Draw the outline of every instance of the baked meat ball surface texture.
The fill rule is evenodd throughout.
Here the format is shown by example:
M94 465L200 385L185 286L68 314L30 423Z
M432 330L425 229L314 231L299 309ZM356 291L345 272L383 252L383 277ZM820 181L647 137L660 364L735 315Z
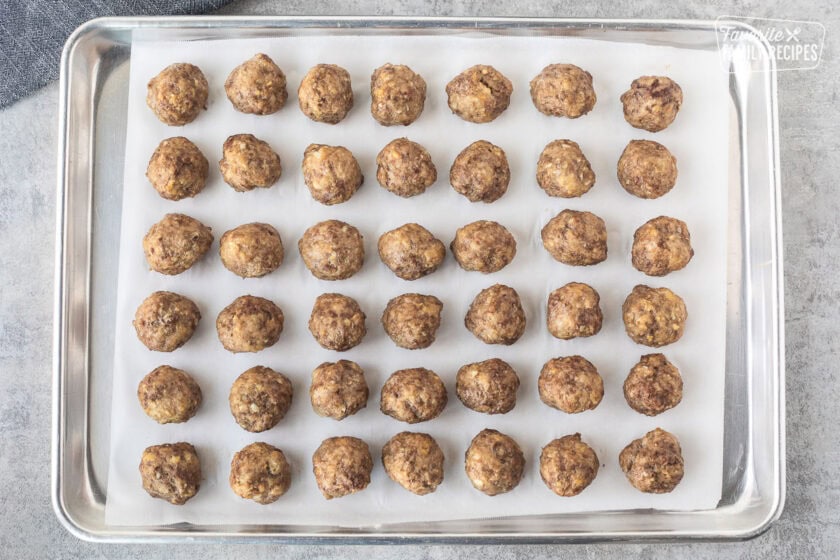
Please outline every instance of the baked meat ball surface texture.
M551 142L545 146L538 159L536 177L537 183L550 197L573 198L582 196L592 188L595 182L595 175L588 160L577 143L570 140L560 139Z
M469 145L458 154L451 167L449 177L450 183L454 190L472 202L479 202L491 203L502 197L507 191L510 181L510 169L505 152L499 147L487 141L479 140Z
M406 65L394 65L387 63L374 71L371 77L370 91L371 95L371 114L376 121L385 126L400 125L408 125L414 122L423 111L427 87L425 80Z
M209 162L197 146L185 137L173 137L161 141L151 157L146 170L146 176L154 188L162 198L169 200L176 201L195 196L204 189L209 171Z
M334 205L348 201L356 192L363 183L364 178L357 160L349 150L342 146L332 146L320 144L311 144L305 149L302 164L302 170L304 181L313 199L325 205Z
M691 244L691 237L686 223L675 218L661 216L650 220L638 228L635 233L631 253L633 266L638 270L650 276L663 276L683 268L689 263L694 254Z
M229 305L222 310L217 317L216 324L218 337L225 349L233 353L246 352L257 352L273 345L278 341L284 327L284 315L281 309L274 303L267 299L255 296L245 295L237 298Z
M541 231L541 237L544 247L556 261L572 266L587 266L597 264L606 260L608 251L606 226L604 220L591 212L568 210L562 211L545 225Z
M258 188L269 188L280 178L282 171L281 161L279 155L273 151L269 144L251 134L237 134L227 138L223 145L223 156L219 163L220 171L225 182L238 192L246 192Z
M344 68L333 64L318 64L309 70L302 80L298 90L298 100L301 111L309 118L314 121L330 124L336 124L344 119L353 106L353 94L350 75Z
M314 453L312 459L314 475L318 486L325 499L331 499L346 496L363 490L369 485L373 462L368 445L362 440L354 437L342 436L325 439Z
M187 421L195 415L202 401L202 393L198 384L187 372L167 365L163 365L156 368L146 375L138 385L137 394L141 407L148 416L160 424L177 423L182 423Z
M687 312L684 300L667 288L654 288L644 285L636 285L624 302L622 308L623 319L627 335L638 344L654 347L660 347L675 342L683 336L687 316Z
M683 391L683 382L678 368L668 361L664 354L653 354L643 355L638 363L632 368L623 385L624 397L630 407L639 413L649 416L654 416L673 408L681 402Z
M547 326L550 334L556 338L566 340L578 337L590 337L601 331L603 316L600 307L600 297L597 291L587 284L572 282L551 292L548 298L547 309Z
M484 429L473 438L465 454L465 471L473 486L478 490L489 496L493 496L511 491L519 484L524 473L525 460L523 452L515 440L509 436L493 429Z
M449 107L453 113L466 121L476 123L486 123L494 120L506 110L510 103L510 99L513 89L512 82L492 66L484 65L476 65L469 68L451 80L446 87Z
M209 88L208 83L203 73L197 66L187 63L175 63L165 68L148 83L146 101L148 106L162 123L172 126L182 126L195 120L202 110L206 109Z
M324 280L342 280L350 277L360 270L364 262L365 255L363 237L356 227L338 220L328 220L316 224L306 230L298 243L299 252L306 266L315 277Z
M679 441L674 435L657 427L641 438L634 440L622 450L619 456L620 467L631 484L641 492L659 494L668 493L674 490L684 476L684 462Z
M466 271L476 271L486 274L496 272L508 265L515 258L517 246L515 238L505 227L495 221L481 220L466 225L458 229L454 239L450 244L450 248L457 262Z
M423 146L406 138L398 138L387 144L378 154L376 159L377 167L377 180L382 187L391 192L404 198L408 198L422 194L430 186L437 180L437 171L429 153Z
M340 360L334 363L326 362L319 365L312 373L310 392L310 399L313 410L320 416L341 420L359 411L366 406L369 395L369 391L362 368L354 362L347 360Z
M381 412L397 420L411 424L427 421L439 416L445 407L448 399L444 383L436 373L424 368L401 369L393 373L384 384L381 390L380 407Z
M293 386L287 377L267 367L261 366L255 366L245 371L234 381L229 394L229 404L231 413L238 424L248 432L257 433L271 429L279 423L286 414L291 406L293 395Z
M619 182L628 193L643 199L655 199L665 195L674 187L678 175L676 159L665 146L653 141L645 140L631 140L625 148L617 164L617 173Z
M426 495L434 492L444 479L444 454L434 438L425 433L401 432L392 437L385 445L382 450L382 463L386 472L391 479L407 490L417 495Z
M244 499L248 499L260 504L269 504L275 502L288 491L291 483L291 468L282 450L263 442L256 442L246 446L234 454L230 465L229 484L234 493Z
M512 410L516 404L516 396L520 381L516 371L506 362L496 357L485 361L464 365L458 371L456 377L456 393L460 401L468 408L477 412L489 414L504 414Z
M593 449L581 440L580 434L576 433L553 440L542 449L540 457L540 475L547 487L559 496L570 497L578 495L592 483L597 475L599 468L599 460Z
M336 351L346 351L356 346L361 342L367 331L365 325L366 315L354 299L344 295L335 293L326 293L317 297L309 319L308 328L315 339L323 348Z
M182 214L166 214L164 218L151 227L143 239L143 247L145 256L150 268L160 273L170 275L177 275L189 269L207 253L213 240L211 229L192 217Z
M381 320L384 330L397 346L411 350L427 348L434 342L437 330L440 326L443 303L435 296L413 293L397 296L389 301L383 313Z
M630 89L621 95L625 120L632 126L652 132L657 132L666 128L674 121L683 101L683 94L679 85L669 78L661 76L642 76L632 82Z
M542 401L548 406L570 414L575 414L594 409L600 404L604 394L603 380L594 365L582 356L573 356L550 359L542 368L538 381L539 394Z
M284 105L288 96L286 87L287 83L285 75L268 55L260 53L236 67L228 76L225 83L225 91L228 98L236 110L243 113L261 115L267 115L279 111Z
M171 352L183 346L193 335L201 317L198 307L189 299L179 294L166 291L159 291L153 293L143 301L136 311L133 325L140 341L150 350L162 352Z
M474 298L465 317L465 326L480 340L488 344L497 344L510 345L516 342L523 334L526 326L526 317L518 294L512 287L496 284L483 290Z
M284 257L284 250L281 238L277 230L273 226L263 223L249 223L237 227L224 233L220 241L219 253L223 265L230 271L243 278L256 278L264 276L274 271L282 264Z
M162 499L174 505L182 505L198 493L202 476L199 457L193 445L185 442L155 445L146 448L142 454L139 469L144 490L152 497Z
M542 113L549 116L577 118L590 112L593 108L597 99L592 82L592 77L590 73L572 64L552 64L545 67L530 83L530 94L535 107Z
M378 251L381 260L396 276L404 280L415 280L432 273L442 264L446 253L444 244L425 228L415 223L409 223L381 235L378 241Z

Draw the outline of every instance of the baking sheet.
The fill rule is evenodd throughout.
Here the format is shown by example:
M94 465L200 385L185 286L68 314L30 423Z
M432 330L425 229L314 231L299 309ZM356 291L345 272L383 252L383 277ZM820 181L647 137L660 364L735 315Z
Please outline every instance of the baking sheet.
M307 37L170 43L134 41L132 49L116 332L110 460L106 523L140 525L182 522L361 526L400 522L640 508L692 510L715 507L721 494L726 256L727 76L718 67L717 53L564 38L534 37L503 38L479 33L447 37ZM634 344L623 332L620 303L636 283L670 287L684 298L690 314L684 338L662 350L684 374L684 402L655 419L641 416L626 406L620 389L625 375L648 348ZM147 270L140 239L166 212L188 213L212 227L217 240L228 229L249 221L271 222L281 232L287 259L278 271L262 279L239 279L220 265L216 241L207 258L185 274L169 278ZM489 276L461 271L450 255L437 273L413 282L400 281L379 261L375 246L379 234L412 220L423 225L448 244L458 226L477 219L495 219L509 228L519 242L516 260L502 271ZM283 372L292 380L297 394L289 414L277 427L261 434L249 434L235 424L226 405L229 386L242 371L259 363ZM672 494L657 496L640 494L625 481L616 459L625 444L658 425L681 438L687 476ZM358 226L365 236L368 258L360 274L341 282L318 281L307 272L296 251L296 242L307 226L333 217ZM181 508L149 497L141 488L137 464L146 445L186 440L197 446L205 476L198 495ZM394 434L405 429L428 432L438 440L447 458L445 481L431 496L415 497L388 479L379 462L380 447ZM163 289L185 294L197 303L204 316L192 341L172 354L151 353L137 340L130 322L137 306L150 292ZM210 82L209 110L188 126L173 129L158 122L145 106L145 83L167 64L182 61L199 64ZM463 454L473 435L488 426L512 435L522 447L527 460L524 480L513 492L491 498L473 490L463 471ZM258 354L232 355L216 339L214 316L236 297L248 293L271 298L283 308L287 324L278 344ZM199 146L211 162L209 185L199 197L175 203L159 198L143 176L149 157L160 139L185 134ZM605 380L605 397L598 409L571 417L540 403L535 384L542 364L551 357L578 353L595 363ZM331 501L322 499L311 474L311 455L323 438L351 434L369 442L375 463L371 485L359 494ZM254 440L281 446L293 465L292 489L276 503L265 507L238 498L226 485L231 454ZM594 211L608 223L610 258L595 267L568 267L552 260L540 245L540 227L563 208ZM378 412L378 391L389 374L396 369L422 366L436 370L447 385L451 402L439 418L411 427ZM687 221L697 255L686 269L660 279L650 279L633 269L628 256L634 230L648 219L665 213ZM383 128L370 117L368 87L371 70L387 61L408 64L425 77L429 90L423 116L408 128ZM455 74L475 63L491 63L512 80L515 88L510 108L492 124L467 124L449 113L443 87ZM311 142L346 145L358 157L367 181L349 203L324 208L310 198L299 171L303 150ZM290 100L278 114L262 117L237 114L224 96L223 84L229 70L257 52L267 52L288 75ZM598 102L592 113L574 121L541 116L532 106L527 83L546 64L559 61L575 63L593 73ZM196 377L206 398L197 416L183 425L159 426L145 416L136 401L136 385L147 372L162 363L184 368ZM513 175L509 192L495 204L472 204L448 187L448 168L460 149L481 138L505 148ZM615 179L615 164L625 144L632 138L653 138L669 147L678 159L680 176L675 190L657 201L638 200L624 192ZM309 375L317 364L342 358L356 360L365 370L372 394L366 409L340 423L314 415L308 401ZM477 291L499 281L519 291L529 320L525 336L511 347L485 346L463 328L463 315ZM522 380L517 407L503 417L482 415L462 407L454 393L454 374L462 364L494 357L508 360ZM269 142L284 160L284 175L273 188L240 195L223 183L215 165L227 135L248 131ZM552 439L576 431L596 450L603 466L593 484L576 498L557 498L538 478L539 449ZM673 127L652 136L623 122L618 98L636 76L654 73L668 74L682 85L686 101ZM389 140L404 135L427 146L438 168L439 181L420 197L401 199L380 188L375 180L375 155ZM308 68L321 61L341 64L352 75L357 106L339 126L309 122L296 107L295 88ZM546 294L571 280L589 283L601 293L605 327L595 338L569 341L554 340L544 328ZM433 293L445 303L438 341L426 350L397 349L378 324L389 298L404 292ZM535 162L544 145L557 137L578 141L597 175L596 186L580 200L549 199L534 183ZM305 326L316 295L333 290L355 297L368 315L368 335L361 345L343 354L320 349Z

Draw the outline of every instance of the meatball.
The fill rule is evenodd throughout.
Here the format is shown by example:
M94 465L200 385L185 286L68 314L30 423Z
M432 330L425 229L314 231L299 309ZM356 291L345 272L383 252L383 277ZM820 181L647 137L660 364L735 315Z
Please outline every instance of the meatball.
M163 219L152 226L143 239L143 247L146 259L151 269L163 274L172 275L180 274L191 267L207 253L213 240L211 229L192 217L182 214L166 214Z
M464 365L458 370L456 378L456 393L460 401L467 407L477 412L489 414L504 414L512 410L516 403L516 394L520 384L519 377L513 368L506 362L498 358L494 358L480 362Z
M273 345L278 341L284 326L284 315L280 307L268 299L249 295L245 295L237 298L229 305L222 310L217 317L216 324L218 336L224 348L233 353L246 352L257 352Z
M656 199L668 193L675 185L678 172L675 158L666 147L656 142L647 140L631 140L624 150L617 164L618 179L623 188L629 193L642 199Z
M659 494L672 492L684 477L684 463L679 441L674 435L658 427L641 438L634 440L622 450L619 456L620 467L632 485L642 492Z
M328 220L316 224L306 230L298 243L299 252L306 266L315 277L324 280L342 280L350 277L360 270L364 262L364 252L363 237L357 228L344 222L336 220Z
M496 272L508 265L516 255L516 241L512 234L502 225L493 221L481 220L465 225L457 230L455 237L450 246L453 255L460 266L466 271L478 271L485 274Z
M455 191L464 196L472 202L479 202L491 203L502 197L507 191L510 180L510 170L506 154L501 148L482 139L469 145L458 154L450 169L450 183Z
M661 216L648 221L636 230L631 253L633 266L638 270L650 276L662 276L685 267L694 255L689 231L686 223L675 218Z
M153 497L163 499L174 505L183 505L198 492L202 476L199 458L193 445L184 441L179 443L155 445L146 448L143 452L139 468L144 490Z
M225 83L225 91L228 98L236 110L243 113L261 115L267 115L279 111L284 105L288 98L286 76L270 57L260 53L236 67L228 76Z
M380 236L378 243L378 252L383 263L398 277L404 280L415 280L432 273L442 264L445 257L445 245L425 228L415 223L409 223L387 232Z
M341 420L357 412L366 407L369 391L362 368L354 362L346 360L340 360L334 363L326 362L319 365L312 373L312 380L310 388L310 399L313 410L320 416Z
M203 73L197 66L187 63L175 63L165 68L148 83L146 102L148 106L162 123L172 126L183 126L195 120L201 111L206 109L209 88L208 83Z
M285 416L291 406L293 395L293 388L289 378L269 368L261 366L255 366L245 371L234 381L229 394L229 404L231 413L238 424L248 432L258 433L271 429Z
M511 81L490 65L476 65L469 68L451 80L446 87L446 91L448 98L448 104L452 112L464 120L475 123L486 123L494 120L506 110L510 103L510 99L513 89Z
M552 64L545 67L530 83L530 94L535 107L542 113L549 116L577 118L590 112L593 108L597 99L593 87L591 74L572 64Z
M687 311L684 300L667 288L654 288L644 285L636 285L624 302L622 308L623 319L627 335L636 343L654 347L660 347L675 342L681 338L684 332Z
M483 290L474 298L465 317L465 326L479 339L488 344L499 344L510 345L516 342L524 332L526 324L526 317L518 294L514 289L504 285L496 284Z
M374 119L384 126L401 125L408 125L414 122L423 111L427 87L424 79L405 65L394 65L387 63L374 71L371 77L371 113Z
M256 278L264 276L276 270L284 260L284 250L281 238L277 230L269 224L261 223L249 223L237 227L227 232L221 237L219 251L222 263L228 270L243 278Z
M169 200L176 201L195 196L204 189L209 171L209 162L197 146L185 137L173 137L164 140L158 145L149 161L146 172L146 176L154 188L162 198Z
M195 303L183 296L172 292L164 291L157 291L148 296L137 309L133 323L137 335L141 342L150 350L162 352L171 352L183 346L193 335L201 318L199 310Z
M200 387L192 377L184 371L167 365L163 365L156 368L145 376L138 385L137 394L141 406L147 415L160 424L177 423L182 423L187 421L195 415L202 401L202 393Z
M544 364L538 380L538 386L540 398L546 405L570 414L574 414L597 408L602 399L604 392L603 380L594 365L583 357L575 355L570 357L554 358Z
M382 187L391 192L404 198L408 198L421 194L437 180L437 172L428 151L422 146L405 138L399 138L392 141L381 150L376 158L377 168L377 180Z
M373 462L368 445L362 440L354 437L344 436L325 439L314 453L312 459L314 476L321 492L327 500L345 496L364 490L369 485Z
M230 466L229 485L234 492L242 498L252 500L260 504L269 504L274 502L287 492L291 483L291 467L282 450L263 442L257 442L248 445L235 453Z
M465 471L473 486L478 490L489 496L493 496L511 491L519 484L524 473L525 460L523 452L515 440L509 436L492 429L484 429L475 436L465 454Z
M424 368L402 369L393 373L384 384L381 390L380 411L397 420L411 424L427 421L435 418L440 415L447 403L447 393L443 382L435 372Z
M547 309L547 327L552 336L556 338L566 340L578 337L590 337L600 332L603 318L599 303L600 299L599 293L587 284L572 282L551 292L548 298Z
M608 251L606 226L604 220L591 212L567 210L561 212L547 223L541 231L543 245L553 258L561 263L573 266L585 266L597 264L606 260Z
M404 431L393 436L385 445L382 450L382 464L389 477L407 490L417 495L425 495L434 492L444 479L444 454L434 438L427 434Z
M350 75L345 69L333 64L318 64L309 70L302 80L298 90L298 98L301 111L313 121L331 124L336 124L343 120L353 106L353 94Z
M443 303L435 296L410 293L397 296L389 301L383 313L381 320L384 330L397 346L411 350L427 348L434 342L437 330L440 326Z
M539 157L537 165L536 179L539 185L550 197L573 198L582 196L592 188L595 182L595 175L588 160L581 150L578 144L570 140L561 139L553 141L546 145Z
M576 433L553 440L542 449L540 457L540 475L547 487L559 496L570 497L578 495L594 481L599 469L599 460L593 449L581 440L580 434Z
M267 188L271 186L280 178L282 172L281 159L266 142L257 138L251 134L237 134L227 138L223 145L223 157L219 163L219 168L225 182L238 192L246 192L258 188Z
M630 89L621 95L621 99L625 119L631 126L653 132L661 131L670 125L674 120L683 102L683 95L680 86L670 78L658 76L642 76L632 82Z
M356 192L362 184L364 179L359 163L350 151L342 146L331 146L320 144L311 144L305 149L302 164L302 170L304 181L313 199L325 205L334 205L348 201Z
M630 407L637 412L649 416L654 416L673 408L681 402L683 390L683 384L679 369L667 360L662 353L643 355L638 363L632 368L623 385L624 397Z
M346 351L358 345L366 334L365 320L366 316L354 299L337 293L326 293L317 297L312 310L308 325L309 330L319 345L326 349L338 351Z

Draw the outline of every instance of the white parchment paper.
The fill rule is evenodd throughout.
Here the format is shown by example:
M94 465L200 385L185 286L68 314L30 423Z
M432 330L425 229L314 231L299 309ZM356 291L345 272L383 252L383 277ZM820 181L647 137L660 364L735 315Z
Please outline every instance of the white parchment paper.
M720 70L716 53L565 38L473 35L444 37L306 37L170 43L136 41L132 46L125 170L124 188L120 256L110 460L106 521L112 525L155 525L179 522L263 524L279 523L363 526L402 522L641 508L690 510L715 507L721 494L724 375L728 121L727 75ZM625 405L621 383L642 354L657 351L634 344L624 333L620 308L626 296L636 283L669 287L684 298L689 314L684 338L662 350L684 376L684 399L678 407L655 418L644 417ZM509 228L518 241L517 257L506 269L488 276L461 270L450 255L437 273L411 283L396 278L378 259L375 242L382 233L409 221L423 224L448 245L458 227L477 219L494 219ZM226 402L231 383L244 369L266 364L291 378L296 393L289 415L273 429L261 434L246 433L234 422ZM355 224L365 236L367 260L359 274L340 283L315 280L303 266L295 245L306 227L332 217ZM167 277L148 270L140 244L145 231L168 212L186 213L212 227L216 240L207 258L180 276ZM631 487L618 467L618 453L627 443L659 425L681 440L686 465L684 481L669 495L645 495ZM149 497L142 489L137 464L146 445L191 441L199 452L204 476L199 494L181 508ZM445 481L434 494L417 498L390 480L381 467L380 450L389 437L402 430L426 431L436 438L446 455ZM463 455L472 437L485 426L501 430L518 440L527 458L525 477L513 492L490 498L473 489L463 471ZM220 310L243 293L269 297L284 309L287 324L278 344L258 354L230 354L218 343L214 323ZM311 473L311 455L325 437L351 434L369 442L375 463L370 487L355 495L329 501L322 499ZM143 176L149 157L161 139L178 135L190 137L212 162L207 189L194 199L174 202L161 199ZM172 290L195 300L203 316L194 338L171 354L151 352L138 341L131 324L136 307L155 290ZM145 104L146 82L167 65L181 60L200 65L210 84L209 108L187 127L168 127L158 122ZM605 380L605 398L596 410L570 416L541 404L536 383L542 363L553 357L580 353L594 363ZM553 261L540 244L540 228L563 208L593 211L608 223L609 259L593 267L569 267ZM440 418L410 427L378 411L379 389L395 369L420 366L434 369L448 386L450 402ZM254 440L282 447L293 467L292 489L276 503L264 507L235 496L227 482L232 454ZM634 230L648 219L665 214L687 221L696 253L689 267L659 280L646 277L631 266L629 254ZM443 88L455 74L476 63L491 63L514 82L511 107L492 124L465 123L450 113ZM360 191L347 203L327 208L311 200L299 170L304 148L312 142L345 145L357 156L366 179ZM423 115L410 127L380 127L369 114L369 76L376 66L388 62L408 64L428 81L428 95ZM549 62L574 62L593 74L598 100L592 113L576 120L549 118L535 111L528 93L528 81ZM290 100L278 114L260 117L237 114L224 95L223 82L232 68L258 52L268 53L288 75ZM506 150L513 176L508 193L494 204L472 204L448 186L448 170L458 151L477 139L487 139ZM185 424L160 426L144 415L136 399L136 386L145 374L163 363L183 368L199 381L205 398L198 415ZM226 230L250 221L270 222L281 232L287 256L279 270L265 278L243 280L224 269L218 257L218 240ZM513 286L522 297L529 322L525 335L511 347L483 345L463 327L463 317L476 292L497 282ZM372 393L366 409L341 422L316 416L307 395L311 371L319 362L352 358L363 366ZM465 409L454 394L454 376L461 365L498 356L513 365L522 379L516 408L506 415L488 416ZM659 200L641 200L626 193L617 182L614 166L627 141L647 137L665 144L678 158L679 179L673 191ZM602 467L594 483L576 498L557 498L539 479L539 449L554 438L576 432L597 451ZM248 132L269 142L282 158L284 171L278 183L269 189L237 194L221 180L217 165L226 136ZM646 74L666 74L681 84L686 100L673 126L655 136L624 123L619 97L634 78ZM439 180L422 196L404 200L380 188L375 179L375 156L387 142L404 135L428 148L438 169ZM406 291L434 294L445 303L437 341L426 350L399 350L383 332L379 319L388 299ZM304 73L319 61L339 64L351 72L356 105L344 122L334 126L310 122L297 108L296 89ZM547 293L570 281L587 282L600 292L605 321L600 335L566 342L551 338L544 325ZM368 334L361 345L343 354L324 350L311 338L306 325L315 296L332 290L355 297L367 314ZM544 145L560 137L578 141L597 175L595 187L580 199L548 198L535 183L536 160Z

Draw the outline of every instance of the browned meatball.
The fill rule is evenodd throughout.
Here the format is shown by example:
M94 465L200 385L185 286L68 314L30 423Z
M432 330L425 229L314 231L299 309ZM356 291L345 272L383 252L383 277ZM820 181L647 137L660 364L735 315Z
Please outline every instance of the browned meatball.
M312 456L313 471L317 484L323 496L328 500L352 494L365 489L369 485L373 462L368 445L362 440L354 437L345 436L326 438Z
M312 373L312 382L310 388L310 399L313 410L320 416L341 420L356 413L366 406L369 394L369 390L361 367L354 362L347 360L340 360L334 363L326 362L319 365Z
M445 257L445 245L425 228L415 223L409 223L381 235L378 242L378 250L381 260L398 277L404 280L415 280L432 273L441 265Z
M316 224L306 230L298 243L299 252L306 266L315 277L324 280L342 280L350 277L360 270L364 262L364 250L363 237L357 228L344 222L336 220L328 220Z
M331 124L336 124L344 119L353 106L353 94L350 75L345 69L333 64L318 64L309 70L302 80L298 90L298 98L301 111L313 121Z
M489 496L493 496L511 491L519 484L524 473L525 460L523 452L514 439L507 435L492 429L484 429L475 436L465 454L465 471L473 486L478 490Z
M526 317L518 294L514 289L504 285L496 284L481 291L474 299L465 317L465 326L479 339L488 344L499 344L510 345L516 342L524 332L526 324Z
M207 253L213 240L211 229L192 217L182 214L166 214L163 219L152 226L144 237L143 242L143 247L146 259L151 269L163 274L172 275L180 274L191 267Z
M256 278L264 276L276 270L284 260L284 249L280 235L273 226L263 223L249 223L237 227L227 232L221 237L219 251L222 263L230 271L243 278Z
M439 416L445 407L448 399L445 386L439 376L433 371L423 368L402 369L393 373L384 384L381 390L380 409L383 413L397 420L412 424L427 421Z
M397 346L408 349L420 349L429 347L435 340L437 330L440 326L443 303L434 296L411 293L398 296L389 301L383 313L381 320L384 330Z
M590 112L593 108L597 99L592 83L592 77L590 73L572 64L552 64L545 67L530 83L530 94L535 107L542 113L549 116L577 118Z
M274 427L287 413L291 405L293 397L293 388L289 378L269 368L261 366L255 366L245 371L234 381L229 394L229 404L231 413L238 424L247 431L255 433L266 431Z
M374 71L371 77L371 113L374 119L384 126L399 125L408 125L415 121L423 111L427 88L425 80L407 66L387 63Z
M179 443L155 445L146 448L143 452L139 468L144 490L153 497L163 499L174 505L183 505L198 492L202 476L199 458L193 445L184 441Z
M658 132L669 126L674 120L683 102L683 94L679 85L669 78L660 76L642 76L632 82L631 88L621 96L625 120L632 126L652 132Z
M603 380L594 365L583 357L575 356L551 359L543 366L538 381L538 387L541 400L549 406L570 414L579 413L596 408L602 400L604 392Z
M662 276L685 267L694 255L691 245L690 233L685 222L671 217L661 216L648 221L636 230L631 254L633 266L638 270L650 276Z
M642 492L659 494L672 492L684 477L684 462L679 441L674 435L658 427L641 438L634 440L622 450L619 456L620 467L632 485Z
M578 144L570 140L561 139L552 141L543 149L538 160L536 178L539 185L548 195L554 197L571 198L580 197L591 189L595 182L595 175L588 160L581 150Z
M508 265L516 255L516 241L512 234L502 225L494 221L480 220L466 225L458 229L450 248L456 260L463 269L469 271L478 271L486 274L496 272Z
M584 266L593 265L604 261L607 257L607 232L605 222L598 216L590 212L575 211L566 209L561 212L547 223L541 231L542 244L555 260L571 266Z
M579 494L593 482L599 470L599 460L593 449L581 440L580 434L576 433L553 440L542 449L540 457L540 475L546 486L556 494L565 497L571 497Z
M237 298L229 305L222 310L217 317L216 326L219 339L224 348L234 353L245 352L257 352L273 345L278 341L284 327L284 315L280 307L268 299L249 295L245 295Z
M683 391L683 384L679 369L670 362L662 353L643 355L638 363L632 368L623 385L624 396L629 406L636 411L647 416L654 416L673 408L681 402Z
M467 121L475 123L486 123L494 120L506 110L510 103L510 99L513 89L512 82L492 66L484 65L476 65L469 68L451 80L446 87L446 91L448 98L448 104L453 113Z
M417 495L426 495L434 492L444 479L444 454L434 438L425 433L407 432L401 432L392 437L385 445L382 450L382 464L389 477L407 490Z
M412 197L421 194L437 180L437 172L428 151L422 146L405 138L399 138L392 141L381 150L376 158L377 168L377 180L382 187L391 192L405 198Z
M366 334L365 320L366 316L354 299L340 294L328 293L317 297L307 326L315 339L323 348L338 351L346 351L358 345Z
M270 57L260 53L236 67L228 76L225 83L225 91L228 98L236 110L243 113L261 115L267 115L279 111L284 105L288 98L286 76Z
M305 150L302 165L303 179L313 199L325 205L333 205L345 202L351 198L363 183L364 178L357 160L349 150L342 146L331 146L320 144L310 144Z
M209 88L208 83L203 73L197 66L187 63L175 63L165 68L148 83L146 102L149 107L162 123L172 126L182 126L191 122L199 115L200 111L206 109Z
M133 323L137 335L141 342L150 350L164 352L171 352L183 346L193 335L201 317L199 310L195 303L183 296L172 292L164 291L158 291L153 293L143 301L136 311Z
M238 192L250 191L256 188L267 188L271 186L281 177L282 167L280 158L265 141L261 140L250 134L237 134L227 138L223 145L223 157L219 163L219 168L225 182Z
M566 340L578 337L588 337L597 334L601 329L603 317L600 307L600 297L597 291L587 284L572 282L551 292L548 298L547 309L547 326L550 333L556 338Z
M194 197L204 189L209 169L209 162L197 146L185 137L172 137L164 140L157 146L147 166L146 176L159 195L163 198L175 201L190 197Z
M269 504L274 502L287 492L291 483L291 468L282 450L263 442L257 442L247 445L235 454L230 464L229 484L234 493L243 498L252 500L260 504Z
M185 371L167 365L163 365L156 368L144 377L138 385L137 394L141 406L147 415L160 424L177 423L186 422L195 415L202 401L201 389L194 379Z
M624 302L622 308L623 319L627 335L638 344L654 347L660 347L675 342L683 336L687 316L687 312L684 300L667 288L654 288L644 285L636 285Z
M488 414L504 414L512 410L516 403L516 394L520 384L519 378L515 370L506 362L498 358L494 358L480 362L464 365L458 370L456 378L456 393L458 397L465 406L475 411Z
M678 173L676 159L664 145L648 140L631 140L628 144L620 157L617 166L618 179L623 188L632 195L645 199L655 199L667 194L675 185Z
M510 169L505 152L499 147L484 140L480 140L469 145L458 154L450 169L450 183L455 191L464 196L472 202L480 202L490 203L496 201L506 193L510 180Z

